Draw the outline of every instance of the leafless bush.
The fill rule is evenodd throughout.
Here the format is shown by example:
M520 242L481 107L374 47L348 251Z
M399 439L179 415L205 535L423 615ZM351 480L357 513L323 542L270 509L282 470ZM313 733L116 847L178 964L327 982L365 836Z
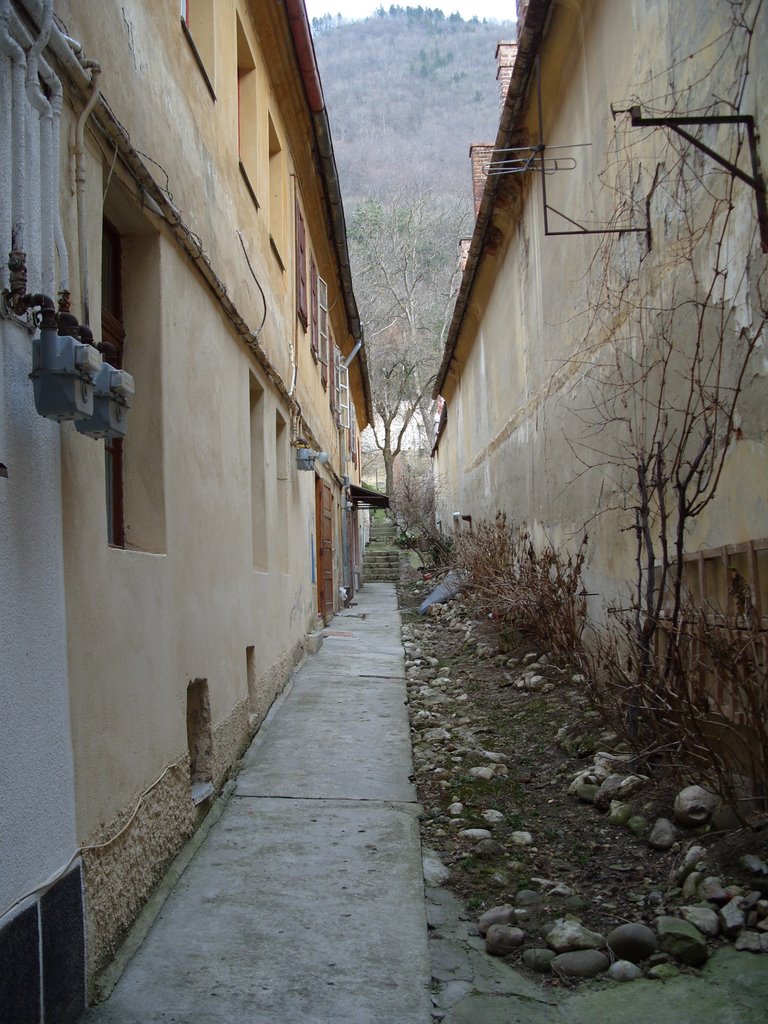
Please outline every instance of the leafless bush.
M536 551L525 526L507 522L504 513L498 513L494 521L480 521L472 531L460 534L455 543L453 557L455 567L467 581L467 589L483 613L490 614L501 630L514 630L553 652L563 661L573 662L580 650L584 618L584 591L581 572L586 552L586 536L575 555L564 556L549 546Z
M709 786L727 800L744 821L764 811L768 794L768 631L753 614L698 608L686 600L676 623L662 616L655 626L656 641L650 653L645 645L639 642L633 616L616 612L608 628L595 635L594 642L582 648L579 660L589 681L592 702L620 735L648 762L661 759L681 784L694 780Z
M390 501L393 514L410 547L416 550L424 565L429 559L435 564L441 564L445 562L450 550L450 539L443 536L436 524L437 488L431 466L420 469L406 462L396 477Z

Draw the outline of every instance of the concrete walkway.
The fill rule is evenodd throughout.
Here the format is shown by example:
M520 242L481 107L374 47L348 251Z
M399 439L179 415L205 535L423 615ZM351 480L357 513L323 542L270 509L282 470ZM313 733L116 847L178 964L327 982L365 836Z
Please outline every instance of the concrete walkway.
M170 896L150 932L107 1002L89 1012L86 1024L422 1024L430 1021L430 971L415 787L410 782L412 768L398 612L393 585L370 582L356 598L356 606L335 616L319 653L307 658L247 752L234 794Z

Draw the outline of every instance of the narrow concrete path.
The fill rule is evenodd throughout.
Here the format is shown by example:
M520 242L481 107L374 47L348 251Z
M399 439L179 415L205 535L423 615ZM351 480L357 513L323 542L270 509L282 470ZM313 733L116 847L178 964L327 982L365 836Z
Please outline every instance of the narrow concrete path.
M404 1024L426 1024L430 1019L430 972L416 797L411 780L412 768L397 601L392 584L370 582L356 598L356 606L335 616L319 653L308 658L247 752L234 795L169 897L151 931L107 1002L89 1012L86 1024Z

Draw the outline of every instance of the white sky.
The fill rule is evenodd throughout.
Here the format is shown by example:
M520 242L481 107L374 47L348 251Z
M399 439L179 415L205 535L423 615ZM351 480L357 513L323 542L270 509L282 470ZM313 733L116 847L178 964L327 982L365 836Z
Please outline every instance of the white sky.
M419 6L442 9L446 16L457 11L467 20L476 15L481 19L486 18L498 20L515 20L516 0L440 0L304 0L310 20L328 13L334 15L339 14L348 19L365 17L371 14L382 4L387 10L391 3L404 7L410 6L415 7Z

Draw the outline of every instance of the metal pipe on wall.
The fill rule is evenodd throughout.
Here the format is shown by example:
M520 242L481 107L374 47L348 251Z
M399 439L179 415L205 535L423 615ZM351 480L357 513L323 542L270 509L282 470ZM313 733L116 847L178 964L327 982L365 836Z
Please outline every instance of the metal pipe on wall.
M26 56L22 48L10 34L11 0L0 0L0 51L11 60L11 173L12 177L11 196L11 251L24 252L24 233L26 162L25 143L26 139L25 124L25 94Z
M53 12L53 0L45 0L41 27L28 52L25 82L27 96L33 109L37 111L39 120L39 182L41 289L44 294L55 294L55 248L54 209L58 204L58 196L53 193L52 169L54 160L53 147L53 114L51 106L42 89L39 76L40 55L47 44L50 36Z

